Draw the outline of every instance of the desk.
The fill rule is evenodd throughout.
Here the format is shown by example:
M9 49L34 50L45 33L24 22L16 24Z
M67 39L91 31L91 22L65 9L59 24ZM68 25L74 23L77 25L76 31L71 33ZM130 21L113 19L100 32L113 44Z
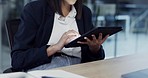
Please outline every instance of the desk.
M121 78L121 75L124 74L136 71L143 69L144 69L148 68L148 54L138 54L134 55L131 55L119 57L111 59L101 60L103 61L98 61L87 63L75 65L59 68L55 68L58 69L64 70L66 71L77 74L90 78Z

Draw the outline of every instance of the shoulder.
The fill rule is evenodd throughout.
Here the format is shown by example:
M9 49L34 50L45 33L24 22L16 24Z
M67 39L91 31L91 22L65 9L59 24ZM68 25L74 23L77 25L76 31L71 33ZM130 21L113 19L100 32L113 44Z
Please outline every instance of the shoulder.
M90 9L91 8L89 8L85 5L83 5L82 8L82 17L85 19L91 19L92 15L92 13Z
M92 15L92 13L90 9L91 8L89 8L85 5L83 5L82 8L82 17L85 19L91 19Z
M38 1L33 1L26 4L24 8L25 9L27 10L28 8L30 11L35 10L41 10L41 8L43 8L47 6L47 1L45 0L36 0ZM31 9L33 10L30 10Z
M43 19L48 11L47 7L48 9L48 5L47 0L36 0L38 1L33 1L26 4L23 9L21 15L22 16L24 16L22 18L30 19L29 18L34 20L37 24L40 24L42 19ZM51 11L50 9L49 11Z
M91 11L90 8L89 8L85 5L82 6L83 15L85 12L86 15L89 14L91 15Z

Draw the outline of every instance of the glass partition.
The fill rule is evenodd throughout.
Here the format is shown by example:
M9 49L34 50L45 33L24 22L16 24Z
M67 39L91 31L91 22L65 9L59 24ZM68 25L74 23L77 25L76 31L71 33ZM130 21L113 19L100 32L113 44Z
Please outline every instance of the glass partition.
M7 35L5 27L5 21L11 19L19 18L21 12L23 7L24 7L24 5L30 1L32 0L0 0L0 72L1 72L6 69L11 67L11 62L10 51L10 47L9 47Z
M103 27L112 26L121 26L123 29L124 30L115 35L109 37L105 43L103 45L104 48L106 53L106 58L110 58L122 56L137 53L142 53L147 51L148 49L145 47L148 47L147 42L148 35L147 34L148 30L147 19L148 11L148 7L147 5L148 1L140 0L141 1L137 0L86 0L85 3L87 6L91 8L93 16L93 20L94 26L99 26Z

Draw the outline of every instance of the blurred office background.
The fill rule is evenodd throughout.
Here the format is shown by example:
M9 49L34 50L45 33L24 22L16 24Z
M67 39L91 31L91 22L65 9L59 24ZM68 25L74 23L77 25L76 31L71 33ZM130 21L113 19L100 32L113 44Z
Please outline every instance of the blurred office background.
M83 0L85 5L87 5L91 10L93 15L92 19L94 26L104 27L115 26L113 27L119 26L123 27L123 31L122 31L115 35L109 37L105 43L103 45L106 55L106 59L133 54L136 53L143 53L148 51L148 26L148 1L146 0ZM11 19L19 18L21 11L25 4L34 0L0 0L0 73L4 70L10 67L11 65L10 50L8 42L7 35L5 28L5 22L6 20Z

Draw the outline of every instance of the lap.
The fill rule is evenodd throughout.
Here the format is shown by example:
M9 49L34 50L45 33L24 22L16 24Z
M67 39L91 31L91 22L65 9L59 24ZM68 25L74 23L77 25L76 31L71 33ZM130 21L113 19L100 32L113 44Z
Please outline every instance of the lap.
M53 56L51 63L49 63L36 67L29 70L27 71L40 70L47 70L48 69L60 67L67 66L75 64L79 64L81 61L81 59L80 58L65 56L67 55L63 55L61 56Z

